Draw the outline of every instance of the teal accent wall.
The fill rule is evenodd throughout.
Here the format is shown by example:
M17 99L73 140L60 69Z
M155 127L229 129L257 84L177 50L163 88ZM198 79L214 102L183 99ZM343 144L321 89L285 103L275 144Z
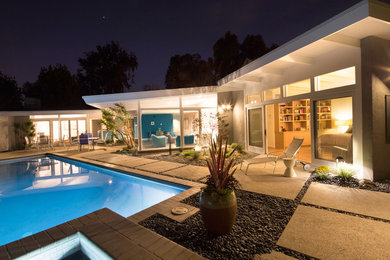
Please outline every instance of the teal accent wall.
M141 116L142 128L142 138L150 138L151 134L156 134L156 132L160 130L164 132L173 132L173 114L145 114Z

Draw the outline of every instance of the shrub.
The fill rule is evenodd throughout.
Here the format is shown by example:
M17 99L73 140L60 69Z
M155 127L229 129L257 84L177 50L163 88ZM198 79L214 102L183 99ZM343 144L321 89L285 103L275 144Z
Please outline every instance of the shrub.
M179 156L181 153L182 152L177 152L173 155L175 156Z
M316 167L315 172L319 174L322 173L329 173L331 171L329 167L327 166L321 166L317 168Z
M194 151L192 155L192 160L198 160L200 157L200 152L196 151Z
M334 169L334 173L340 177L343 181L345 181L349 180L355 175L356 171L352 165L345 163L340 163L337 165L339 166Z
M183 154L185 156L192 156L194 152L192 151L184 151Z
M234 149L239 153L243 153L244 149L243 150L243 145L237 143L233 143L229 146L233 149Z

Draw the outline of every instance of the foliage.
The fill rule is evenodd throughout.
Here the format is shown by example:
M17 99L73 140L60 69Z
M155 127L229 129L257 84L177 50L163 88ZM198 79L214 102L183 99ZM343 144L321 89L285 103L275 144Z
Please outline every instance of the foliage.
M227 189L234 190L240 186L238 181L235 179L234 174L236 170L235 166L236 162L233 156L235 149L234 149L227 158L225 155L227 152L227 140L224 146L223 144L223 140L220 136L218 139L218 144L212 139L209 150L209 158L206 159L210 175L207 178L207 183L208 189L214 189L218 191Z
M183 154L185 156L192 156L193 152L194 151L184 151Z
M333 170L334 174L338 175L343 181L347 181L349 180L355 175L356 171L353 165L346 163L342 162L337 164L339 165Z
M316 173L316 178L319 180L328 180L330 176L329 173Z
M126 144L129 149L135 147L134 134L134 118L127 111L123 104L115 103L115 106L107 109L102 109L102 122L108 130L112 132L116 139L122 140Z
M199 160L201 156L200 152L198 151L194 151L192 155L192 160Z
M27 121L20 123L14 123L14 131L16 136L20 138L19 139L26 137L27 137L30 143L31 143L31 139L36 135L35 126L31 120L29 118Z
M244 154L244 149L242 144L234 143L233 143L229 146L233 149L236 149L238 153L242 154L243 152Z
M21 98L21 92L17 85L15 78L12 78L0 72L0 110L3 110L18 109L22 107Z
M83 100L82 100L80 88L75 78L65 65L57 64L54 66L42 67L38 76L37 81L33 83L27 82L23 85L23 91L26 97L35 98L40 99L41 108L49 109L64 108L81 108L86 106Z
M216 133L224 139L224 140L229 138L229 123L226 119L227 117L225 114L217 112L218 113L202 113L200 117L193 120L192 125L193 131L196 135L200 141L199 145L203 146L205 141L203 141L212 138L210 137L216 136ZM199 132L200 126L202 129L202 133ZM205 129L209 129L210 132L205 131Z
M131 52L129 53L120 47L119 43L111 41L111 42L103 46L97 45L96 51L84 52L85 57L77 59L81 67L81 68L78 72L78 76L84 95L90 95L114 93L121 93L130 88L134 81L134 73L138 66L137 57Z
M329 173L331 171L329 167L327 166L319 166L321 167L317 167L315 170L316 173Z
M166 74L165 83L167 89L184 88L188 88L202 86L208 86L216 84L215 78L213 72L212 61L209 57L209 61L202 60L200 54L186 54L184 55L176 55L171 57L169 66Z

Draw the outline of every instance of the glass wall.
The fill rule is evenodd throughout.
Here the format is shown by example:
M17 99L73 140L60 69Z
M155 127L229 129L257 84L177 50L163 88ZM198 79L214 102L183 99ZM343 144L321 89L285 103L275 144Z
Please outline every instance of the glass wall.
M170 143L172 148L181 147L181 142L180 135L181 137L180 126L180 109L175 109L163 110L145 110L141 111L141 135L142 145L143 149L147 149L168 148Z
M280 87L275 88L269 89L263 91L263 101L265 101L277 99L281 98Z
M311 86L310 79L306 79L301 81L300 81L284 85L284 96L286 97L298 95L308 93L312 92L311 91Z
M258 108L254 109L249 109L248 112L248 118L249 138L249 145L261 148L263 148L263 142L264 144L263 137L263 108Z
M352 85L356 84L355 73L355 67L352 67L344 69L325 74L315 77L315 87L316 91L318 91L330 89L339 87Z
M347 97L345 98L341 98L321 100L315 102L316 114L316 135L317 139L316 144L316 158L334 161L338 158L352 164L353 154L352 144L353 126L352 97Z
M184 146L192 146L196 144L199 144L200 130L200 126L199 121L200 123L199 114L199 110L189 110L187 111L183 111L183 121L182 119L183 125Z

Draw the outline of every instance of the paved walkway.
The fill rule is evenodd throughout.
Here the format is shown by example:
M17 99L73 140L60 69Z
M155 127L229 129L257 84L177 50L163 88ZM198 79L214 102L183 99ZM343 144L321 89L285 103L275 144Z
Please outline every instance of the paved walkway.
M279 163L274 174L272 165L251 165L246 176L243 171L237 170L236 175L244 190L280 197L296 201L298 206L290 221L277 242L275 251L262 255L256 255L254 259L291 259L291 257L277 251L282 251L287 254L295 252L299 254L322 259L390 259L390 251L387 247L390 243L390 194L357 189L347 188L312 182L302 199L296 198L310 175L310 174L302 170L302 166L296 167L298 178L287 178L283 176L284 168L283 164ZM57 152L61 155L101 165L165 180L177 182L194 187L194 188L132 216L128 218L136 223L154 214L159 213L180 222L197 212L198 208L190 207L179 202L184 198L199 191L202 184L191 182L201 180L208 174L207 168L171 162L161 161L113 153L117 148L109 150L83 151L84 152L62 150ZM171 209L176 206L185 206L189 208L189 212L183 216L175 216L171 213ZM22 156L20 151L8 154L13 158ZM0 159L8 157L3 152Z

